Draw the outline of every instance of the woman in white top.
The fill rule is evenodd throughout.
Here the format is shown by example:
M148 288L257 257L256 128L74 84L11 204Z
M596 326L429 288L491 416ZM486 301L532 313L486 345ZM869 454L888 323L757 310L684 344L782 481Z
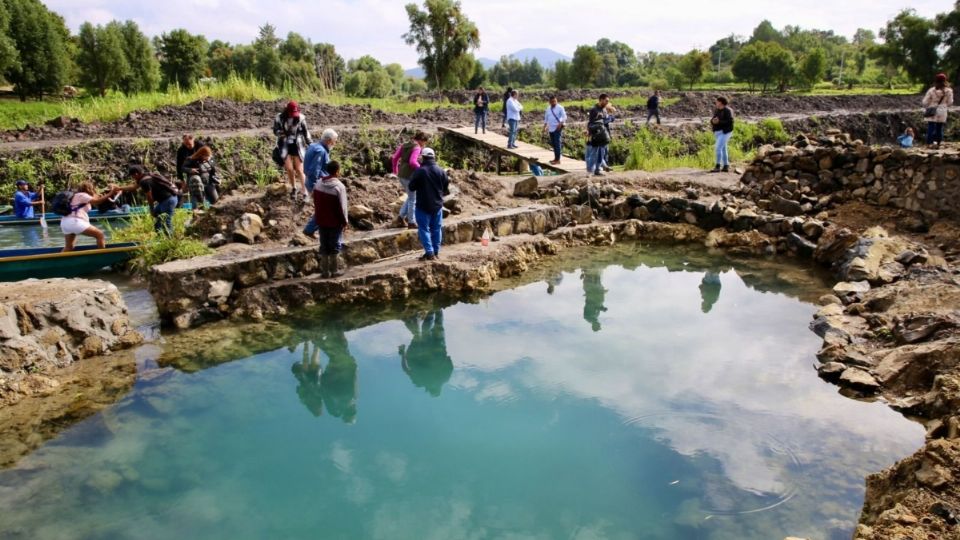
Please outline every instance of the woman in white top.
M947 120L948 107L952 105L954 101L953 90L947 82L947 77L945 73L938 73L935 78L934 86L927 91L922 102L924 109L924 118L927 122L926 144L931 145L938 145L942 143L945 124Z
M96 239L98 249L105 249L105 237L102 231L90 224L88 212L93 205L98 205L120 192L119 188L114 187L106 194L99 197L95 196L95 188L92 182L86 180L79 187L70 202L71 213L61 219L61 229L65 236L65 245L63 252L73 251L77 235L82 234Z

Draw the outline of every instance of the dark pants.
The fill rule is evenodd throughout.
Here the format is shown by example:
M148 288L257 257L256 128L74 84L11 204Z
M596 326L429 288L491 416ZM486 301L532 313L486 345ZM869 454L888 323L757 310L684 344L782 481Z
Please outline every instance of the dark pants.
M343 227L318 227L320 246L319 251L321 255L336 255L340 253L341 248L340 239L343 231Z
M661 124L661 120L660 115L658 107L657 109L648 109L648 114L646 122L648 124L650 123L650 119L654 117L656 118L656 122L659 126Z
M550 142L552 149L553 147L555 161L559 161L561 158L562 144L562 130L558 129L549 133L550 137Z
M945 124L940 122L927 122L927 129L926 142L927 144L942 143L944 138L944 128Z
M487 113L486 109L481 111L475 111L475 133L481 127L485 134L486 126Z
M171 234L173 230L172 217L175 210L178 204L178 196L172 196L164 200L156 203L151 210L153 216L155 221L155 230L158 232L164 232L167 234Z

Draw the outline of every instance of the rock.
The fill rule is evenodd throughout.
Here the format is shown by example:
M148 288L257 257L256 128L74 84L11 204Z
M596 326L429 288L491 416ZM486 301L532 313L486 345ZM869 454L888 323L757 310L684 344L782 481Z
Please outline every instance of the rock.
M845 369L839 379L840 383L851 387L858 390L869 392L875 392L880 386L876 379L866 371L855 367Z
M816 249L816 244L809 240L795 233L790 233L787 237L787 243L793 251L795 251L799 256L807 258L812 257Z
M221 233L215 233L207 242L207 246L211 248L217 248L229 243L225 235Z
M358 204L354 204L349 207L348 211L348 215L351 222L365 220L371 220L374 216L374 211L370 208L366 206Z
M588 205L578 205L576 206L570 207L572 221L578 224L590 224L593 220L593 213L592 208Z
M820 365L817 369L819 375L823 378L832 381L836 381L847 368L847 366L838 362L828 362Z
M915 263L923 263L927 261L927 256L908 249L897 255L895 261L907 267Z
M857 282L839 282L833 287L833 291L840 299L854 295L862 295L870 291L871 285L866 281L861 281Z
M942 315L924 314L905 320L898 321L895 325L893 331L894 335L900 343L914 343L925 340L940 331L955 329L960 327L960 317L953 315Z
M697 200L700 196L700 191L695 188L689 187L684 188L684 193L687 199L692 200Z
M514 183L514 189L513 196L518 197L529 197L538 192L537 191L539 186L538 180L534 175Z
M822 306L833 304L842 305L842 301L835 295L822 295L818 300L818 304Z
M70 117L61 115L47 121L46 124L47 125L54 128L60 129L64 128L70 124L72 120Z
M209 290L207 296L208 300L215 305L218 305L227 301L233 289L233 281L217 280L209 283Z
M824 231L824 227L822 223L815 220L811 219L805 221L802 226L802 233L808 238L812 240L817 240L821 236Z
M251 213L245 213L234 222L233 230L232 234L234 241L249 244L254 244L261 232L263 227L262 219L258 215Z
M796 216L804 214L801 203L793 200L787 199L778 195L774 195L770 201L770 210L777 213L787 216Z

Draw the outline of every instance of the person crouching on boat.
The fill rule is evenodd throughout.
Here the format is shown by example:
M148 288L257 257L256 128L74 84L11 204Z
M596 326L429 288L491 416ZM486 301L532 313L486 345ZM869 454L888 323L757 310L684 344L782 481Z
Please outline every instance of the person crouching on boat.
M96 239L98 249L105 249L105 236L101 230L91 225L88 213L93 205L100 205L107 199L121 192L119 188L113 187L105 195L97 196L93 183L89 181L84 181L70 200L70 213L61 220L61 229L65 236L65 246L62 252L69 252L74 250L76 238L79 233Z
M21 179L16 181L16 192L14 198L14 204L15 216L20 219L30 219L35 217L34 207L42 204L41 195L35 192L30 191L30 187L27 181ZM41 194L43 189L41 185Z

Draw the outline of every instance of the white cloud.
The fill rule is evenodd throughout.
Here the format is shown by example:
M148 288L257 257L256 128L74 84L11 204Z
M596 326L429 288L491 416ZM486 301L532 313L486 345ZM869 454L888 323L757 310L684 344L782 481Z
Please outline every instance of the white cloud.
M597 4L585 4L579 0L543 0L519 2L508 0L461 0L465 12L480 28L481 46L476 55L494 59L522 48L547 47L570 56L578 44L591 43L602 37L623 41L639 51L651 50L681 52L696 47L705 48L728 34L748 35L762 19L769 19L778 28L789 24L809 28L830 29L849 37L859 26L877 31L900 10L909 7L926 17L952 9L952 0L850 0L846 2L818 1L773 4L759 0L729 0L721 5L703 0L680 2L639 2L635 0L612 0ZM415 66L417 54L400 37L409 28L402 2L386 0L326 0L322 3L303 0L167 0L163 2L126 2L119 0L47 0L45 5L63 15L74 32L85 21L101 23L114 18L135 20L151 36L180 27L212 38L247 44L255 37L259 25L270 21L282 35L295 30L316 42L333 42L346 59L370 54L386 62L398 62L407 67Z

